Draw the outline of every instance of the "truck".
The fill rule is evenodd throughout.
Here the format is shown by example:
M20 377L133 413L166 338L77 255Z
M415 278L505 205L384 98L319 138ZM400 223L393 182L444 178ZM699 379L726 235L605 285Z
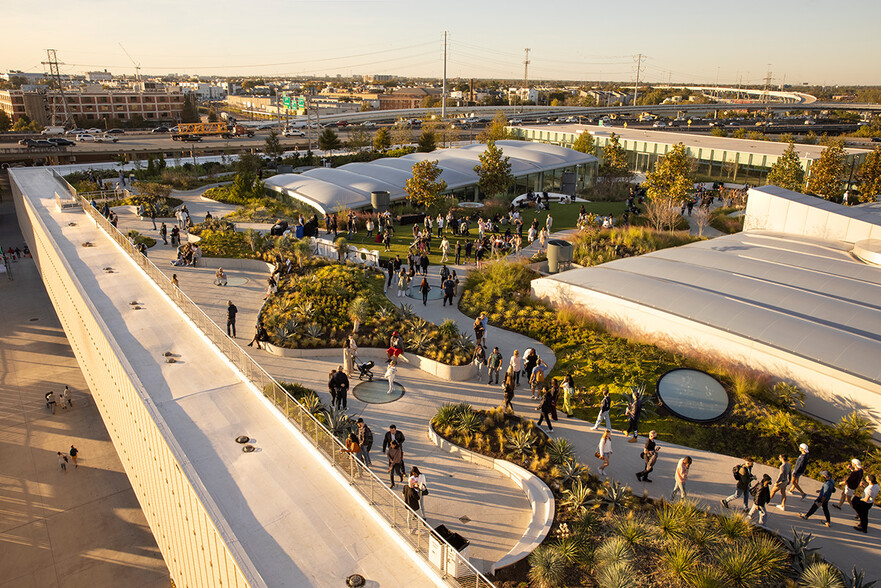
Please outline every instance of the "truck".
M245 127L241 125L229 125L228 128L229 133L225 136L242 136L253 137L255 133L253 129Z
M63 126L47 126L42 130L41 134L46 136L53 135L58 135L60 136L65 134L65 130Z

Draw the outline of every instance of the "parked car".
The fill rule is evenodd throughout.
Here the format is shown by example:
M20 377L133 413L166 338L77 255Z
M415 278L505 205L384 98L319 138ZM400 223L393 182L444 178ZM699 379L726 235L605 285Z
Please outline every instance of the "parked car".
M173 133L178 133L179 131L179 126L174 126L170 128L169 127L168 132Z
M165 133L169 132L169 128L161 126L157 127L156 127L151 130L152 133Z
M202 136L196 135L183 135L179 137L180 142L181 141L190 142L201 142L202 140Z
M264 124L257 127L258 130L268 130L273 128L276 126L273 124Z
M106 132L109 134L124 134L124 130L123 129L115 128L114 129L110 129Z
M94 142L95 140L95 136L91 134L87 133L81 133L77 135L76 136L76 140L82 142Z
M47 140L55 145L62 146L75 146L76 144L75 142L64 138L51 138Z
M103 132L102 129L96 128L91 128L86 130L86 133L97 135Z
M94 137L95 142L110 142L114 143L119 141L118 136L111 134L101 134Z
M292 129L288 128L283 131L283 136L288 137L303 137L307 135L303 131L296 129Z
M67 135L75 135L80 134L85 132L85 130L81 128L75 128L70 130L65 133Z

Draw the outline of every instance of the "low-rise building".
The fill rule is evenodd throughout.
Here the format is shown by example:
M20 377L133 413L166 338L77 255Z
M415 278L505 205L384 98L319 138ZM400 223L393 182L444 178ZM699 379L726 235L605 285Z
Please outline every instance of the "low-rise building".
M379 110L392 110L418 108L422 107L426 98L440 97L442 92L439 89L426 87L417 87L413 88L401 88L396 90L392 93L379 96Z
M107 90L98 86L90 86L78 91L65 91L68 112L70 116L87 121L98 121L106 119L131 120L134 116L139 116L148 121L166 122L179 120L183 110L184 96L179 89L166 88L140 92L132 90ZM59 92L49 89L37 92L26 92L22 90L0 90L0 107L15 121L23 115L44 125L50 123L53 110L57 113L63 113L62 97Z

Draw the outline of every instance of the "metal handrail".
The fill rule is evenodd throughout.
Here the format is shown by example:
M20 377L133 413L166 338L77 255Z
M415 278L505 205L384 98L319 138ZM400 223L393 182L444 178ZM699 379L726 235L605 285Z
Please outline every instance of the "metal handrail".
M494 588L494 585L420 516L407 507L403 500L356 457L347 451L343 443L307 409L289 393L249 355L191 299L172 283L160 269L136 249L135 245L67 182L53 170L56 176L69 188L81 207L145 272L179 307L223 354L237 367L246 378L266 395L333 465L338 468L369 502L393 527L414 524L417 532L413 534L402 534L424 558L428 559L430 538L447 548L441 551L442 564L440 570L448 583L463 588ZM456 575L450 573L448 567L455 567ZM448 563L451 559L456 560L453 566Z

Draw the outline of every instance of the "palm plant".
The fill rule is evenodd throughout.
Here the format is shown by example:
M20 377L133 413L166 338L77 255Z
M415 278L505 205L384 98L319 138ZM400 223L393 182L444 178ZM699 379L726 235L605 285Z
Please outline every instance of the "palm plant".
M294 242L291 246L292 253L296 258L300 269L302 270L305 261L311 257L313 253L313 246L309 238L303 238Z
M517 457L526 457L533 454L534 446L537 441L535 434L522 428L518 428L507 435L505 447Z
M814 562L804 570L800 576L798 585L802 588L845 588L845 585L838 570L826 562Z
M460 414L455 428L461 433L466 435L470 435L476 432L481 427L481 419L479 415L471 410Z
M570 510L577 511L581 511L587 509L591 502L592 491L589 486L585 484L579 477L573 483L570 488L563 490L563 498L562 505Z
M338 256L338 261L342 262L347 258L349 250L349 243L347 238L340 236L334 242L337 250Z
M436 427L455 426L461 413L461 405L457 404L446 403L439 408L436 413L431 422Z
M567 560L557 549L549 545L545 545L539 547L529 555L529 559L530 569L528 573L530 579L537 586L541 588L554 588L563 584L567 569Z
M551 439L546 445L546 449L553 463L558 464L562 464L573 459L575 454L575 449L573 444L563 437Z
M258 248L262 249L262 246L265 242L265 237L258 231L254 229L246 229L243 233L244 241L251 247L252 253L257 253Z
M843 416L835 426L836 431L842 439L846 439L850 442L861 446L867 444L871 441L875 426L871 420L860 414L856 410L847 415Z
M353 332L357 333L362 322L363 322L369 318L371 311L371 304L364 296L358 296L350 304L348 310L349 317L353 322Z

